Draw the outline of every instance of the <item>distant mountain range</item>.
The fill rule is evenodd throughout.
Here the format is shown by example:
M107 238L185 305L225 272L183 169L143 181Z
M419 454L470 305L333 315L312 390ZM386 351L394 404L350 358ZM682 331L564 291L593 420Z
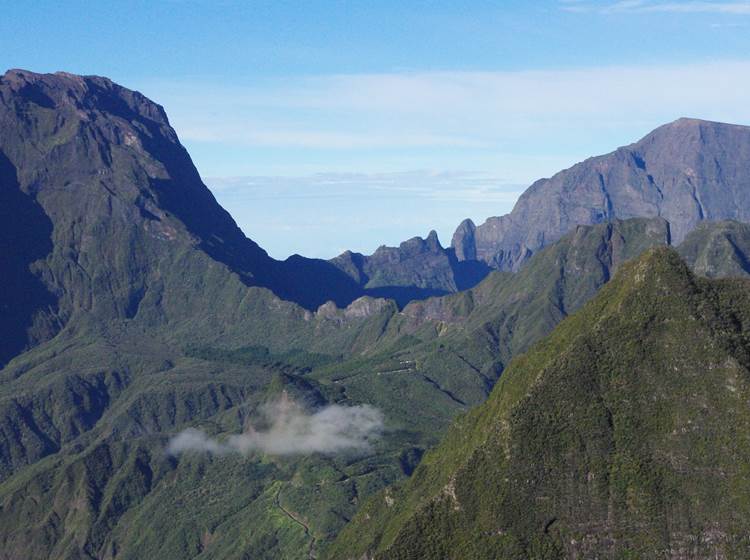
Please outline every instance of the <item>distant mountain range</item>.
M670 223L670 242L677 245L702 221L750 220L750 127L683 118L658 128L639 141L603 156L594 157L558 173L551 178L537 181L522 194L512 212L504 216L490 218L478 227L469 219L463 221L454 232L450 248L442 249L432 235L422 243L418 237L397 248L382 248L370 257L345 254L331 261L359 281L363 277L353 262L364 262L369 269L364 285L382 286L384 281L397 286L412 285L433 294L459 291L473 285L491 269L518 270L529 257L541 248L555 241L578 225L590 225L617 219L637 217L662 217ZM399 275L386 271L387 263L399 263ZM415 251L420 245L431 249Z
M255 558L304 558L374 553L396 558L426 550L415 529L425 518L410 500L397 518L378 506L394 497L432 501L434 487L416 488L422 473L437 482L458 463L443 465L447 442L418 466L424 452L438 443L454 418L493 395L489 404L467 418L490 417L506 386L521 387L541 369L511 364L523 354L537 355L551 344L566 355L601 346L601 354L585 354L604 363L620 335L597 331L597 315L631 343L642 329L645 344L657 344L644 323L619 323L653 305L654 324L669 329L671 344L711 371L744 361L744 282L711 283L692 277L678 259L705 277L750 276L750 226L745 224L746 128L684 120L658 130L638 144L586 162L531 187L509 217L497 218L510 233L491 241L490 226L462 225L452 247L443 248L434 233L367 256L349 252L329 261L298 257L276 262L242 233L205 187L160 105L105 78L11 70L0 81L0 559ZM265 412L277 402L293 403L310 415L326 408L374 407L386 419L380 439L359 453L326 454L315 450L281 457L258 450L245 454L229 452L223 441L266 422ZM613 396L594 384L570 395L546 380L524 409L515 400L499 413L525 429L512 438L550 444L550 465L564 464L570 447L554 447L548 420L520 410L586 410L586 396L627 399L634 386L649 379L622 373L611 381L627 388ZM488 527L483 516L511 510L471 502L460 515L433 519L460 525L447 527L437 555L475 537L462 524L507 532L510 551L529 553L532 540L549 549L568 551L536 525ZM174 437L199 427L205 453L167 454ZM721 508L706 508L689 518L696 524L678 535L709 535L701 516L717 514L717 531L733 534ZM742 415L715 416L716 407L707 409L713 431L699 431L697 437L728 439L726 429ZM568 538L573 520L595 527L601 500L588 518L556 515L551 532ZM635 394L647 400L679 388L672 374ZM691 387L696 399L714 399L717 376ZM631 495L666 500L663 490L635 481ZM744 469L741 456L707 445L705 455L736 463ZM651 535L662 527L636 509L627 513ZM626 455L628 461L660 459L678 449L662 445L651 455ZM547 496L532 488L520 497L508 494L513 505ZM559 379L575 380L578 364L561 364ZM695 355L703 342L719 345L711 359ZM605 428L584 433L598 446L609 436ZM693 213L685 193L692 183L701 211ZM691 339L687 309L706 337ZM414 482L398 490L382 490L416 472ZM581 369L589 381L603 379L604 369ZM608 294L576 315L605 286ZM611 206L608 215L589 211L599 203ZM534 506L530 519L542 519L548 510ZM459 501L475 479L459 482ZM366 524L371 511L386 532ZM495 471L487 470L487 482L502 484ZM616 367L642 364L632 355ZM597 199L592 188L598 172L602 175ZM646 418L645 409L633 408L634 419ZM563 432L566 446L573 441L573 429ZM692 400L684 410L704 414ZM627 263L647 251L641 266ZM709 493L705 483L685 490ZM745 395L738 368L737 395ZM664 518L687 523L683 514ZM565 488L550 486L563 500ZM335 541L350 518L354 523ZM571 335L581 338L566 350ZM517 459L528 467L529 453ZM673 245L677 252L653 249Z

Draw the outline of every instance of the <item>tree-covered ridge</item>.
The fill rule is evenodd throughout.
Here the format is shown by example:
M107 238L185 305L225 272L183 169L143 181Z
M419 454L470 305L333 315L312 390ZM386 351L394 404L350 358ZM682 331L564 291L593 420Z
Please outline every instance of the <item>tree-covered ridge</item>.
M486 402L455 422L438 448L427 454L409 481L373 498L342 533L329 554L336 558L359 558L366 553L378 558L575 558L580 557L663 558L747 557L750 494L750 415L746 405L750 392L750 286L746 280L709 281L694 276L672 249L654 249L624 267L582 310L562 322L551 335L512 362Z

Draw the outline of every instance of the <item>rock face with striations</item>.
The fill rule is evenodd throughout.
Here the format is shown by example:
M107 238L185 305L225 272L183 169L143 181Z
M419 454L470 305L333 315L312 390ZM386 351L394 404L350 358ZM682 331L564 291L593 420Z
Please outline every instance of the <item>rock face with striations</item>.
M510 214L491 218L477 228L469 221L462 222L454 235L452 244L460 260L478 259L497 269L516 270L532 253L558 239L577 225L601 223L615 218L648 217L661 216L671 224L672 243L679 244L700 221L733 219L747 222L750 218L750 127L687 119L680 119L655 130L638 142L602 156L591 158L557 174L551 178L539 180L525 191Z

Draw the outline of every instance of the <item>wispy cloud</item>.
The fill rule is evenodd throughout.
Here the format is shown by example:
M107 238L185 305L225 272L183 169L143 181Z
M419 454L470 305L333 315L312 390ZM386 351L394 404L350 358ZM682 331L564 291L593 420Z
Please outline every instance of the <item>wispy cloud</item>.
M246 145L264 147L281 147L342 150L377 148L392 148L394 144L394 137L387 134L377 133L317 130L302 128L297 129L257 130L249 130L241 123L226 123L222 126L215 123L191 124L181 129L182 137L195 141L214 142L234 142ZM402 135L397 140L398 146L407 148L416 147L482 147L477 140L455 136L444 136L433 134L410 133Z
M170 116L183 140L259 148L300 148L314 150L398 150L414 152L420 149L455 149L459 151L509 153L533 141L539 154L546 137L556 136L563 128L572 134L579 129L648 126L684 115L746 122L750 114L745 93L750 87L750 61L726 61L677 65L629 66L550 70L494 72L421 72L339 75L270 80L245 87L224 88L189 84L156 84L148 89L159 90L157 97L170 107ZM701 9L702 3L673 4L632 1L616 3L602 9L629 11L638 10ZM583 8L584 4L567 4L568 7ZM741 5L731 4L738 14Z
M264 429L257 429L250 425L244 434L232 435L221 441L210 437L201 430L185 429L168 443L167 452L175 456L187 452L199 452L219 454L262 452L273 455L306 455L318 453L327 454L358 452L366 451L381 434L383 427L383 414L370 405L350 406L331 405L311 413L290 400L283 398L266 406L262 409Z
M415 171L380 173L320 173L304 176L251 176L206 178L205 182L216 193L223 197L240 196L250 200L338 199L359 200L386 196L396 202L402 202L407 198L448 201L455 200L506 204L514 202L526 185L510 183L503 177L486 172L413 170Z
M717 2L688 0L684 1L630 0L622 0L614 2L595 2L568 0L561 2L561 10L572 12L596 12L608 14L617 13L704 13L735 15L750 15L750 1Z
M437 230L443 242L448 243L457 224L465 217L481 220L489 216L509 211L526 185L511 182L501 174L484 172L415 170L402 172L362 173L321 173L293 176L211 177L204 179L221 204L230 209L242 230L277 258L285 258L294 252L328 259L348 249L369 254L382 244L395 245L416 235L424 236L432 229Z

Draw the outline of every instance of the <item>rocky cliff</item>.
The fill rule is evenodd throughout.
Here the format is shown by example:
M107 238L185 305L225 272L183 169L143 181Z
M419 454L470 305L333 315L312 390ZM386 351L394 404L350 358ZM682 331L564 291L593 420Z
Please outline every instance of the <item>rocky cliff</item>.
M515 270L536 250L556 240L577 225L598 223L616 218L647 217L661 216L671 224L672 243L679 244L700 221L734 220L747 221L750 217L750 127L682 118L655 130L639 141L606 155L591 158L553 176L536 182L523 193L510 214L491 218L477 227L469 220L463 222L455 233L451 244L460 260L478 259L497 269Z

